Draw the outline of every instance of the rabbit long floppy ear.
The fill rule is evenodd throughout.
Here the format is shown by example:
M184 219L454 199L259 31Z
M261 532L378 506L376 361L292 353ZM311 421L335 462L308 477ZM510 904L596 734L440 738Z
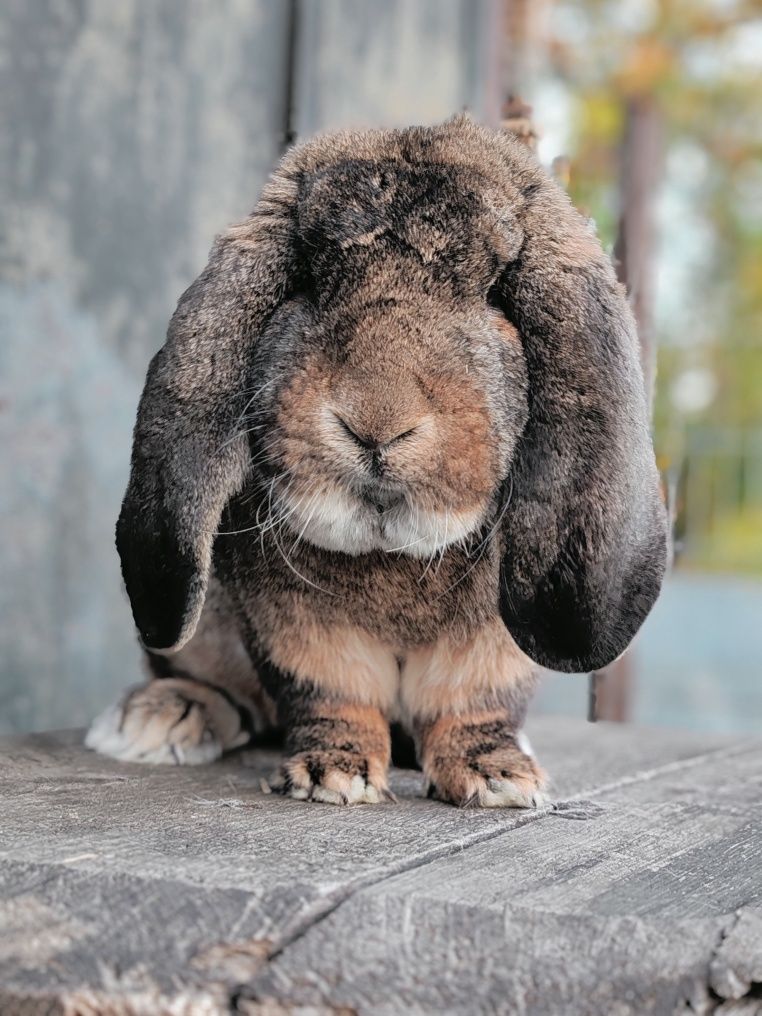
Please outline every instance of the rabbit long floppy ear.
M117 546L135 621L144 645L158 651L179 649L193 634L204 603L214 536L225 504L244 481L249 461L248 444L241 422L251 393L246 392L251 346L271 315L290 290L293 268L293 209L297 185L284 175L276 175L267 186L253 215L217 240L205 270L182 296L169 327L166 343L150 364L135 426L131 474L117 526Z
M496 288L496 299L522 336L529 377L529 418L514 459L510 500L505 513L505 548L501 574L501 613L516 642L534 661L558 671L585 672L607 665L625 650L658 597L666 562L666 518L649 430L649 415L634 320L608 258L565 194L537 168L524 190L525 204L516 221L524 241L514 261L505 270Z

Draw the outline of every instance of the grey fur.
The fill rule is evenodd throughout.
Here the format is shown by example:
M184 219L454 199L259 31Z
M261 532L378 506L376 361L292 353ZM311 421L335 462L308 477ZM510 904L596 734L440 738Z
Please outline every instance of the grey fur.
M176 652L192 635L203 606L219 519L240 526L273 468L257 442L277 425L279 399L313 352L381 365L393 362L392 351L465 373L482 394L489 425L493 488L485 526L501 517L483 565L453 596L460 599L439 625L456 624L459 613L488 616L499 596L502 617L519 646L535 661L562 670L583 671L606 664L625 649L658 596L666 559L666 521L648 427L648 411L632 314L607 257L566 196L516 139L459 118L438 127L329 135L292 150L274 174L252 216L217 240L208 266L179 302L165 346L151 364L136 426L131 477L117 529L117 543L136 622L145 645L164 652ZM319 592L302 589L283 564L261 563L251 541L219 539L214 567L251 627L271 588L297 589L319 611ZM344 554L307 548L312 570L352 594L352 618L383 635L385 623L358 584L357 562ZM494 338L494 307L518 329L522 347ZM408 644L431 633L425 601L418 621L405 628ZM390 560L390 598L408 573ZM389 334L387 360L379 360L378 337ZM253 652L263 643L256 631L249 641ZM326 598L325 611L340 609Z

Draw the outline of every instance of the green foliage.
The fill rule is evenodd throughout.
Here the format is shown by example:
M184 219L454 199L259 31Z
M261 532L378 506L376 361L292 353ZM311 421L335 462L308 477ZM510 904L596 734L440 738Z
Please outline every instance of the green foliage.
M638 4L609 0L557 0L549 22L557 34L550 42L556 73L568 83L573 100L569 187L576 204L596 219L602 240L612 246L618 222L617 193L626 102L642 94L656 98L661 113L664 143L664 198L659 204L659 244L654 263L658 297L655 313L659 347L654 423L659 463L678 483L678 527L684 540L683 565L762 572L762 407L762 76L758 54L762 51L762 4L714 0L643 0ZM707 396L690 407L676 397L688 371L702 372Z

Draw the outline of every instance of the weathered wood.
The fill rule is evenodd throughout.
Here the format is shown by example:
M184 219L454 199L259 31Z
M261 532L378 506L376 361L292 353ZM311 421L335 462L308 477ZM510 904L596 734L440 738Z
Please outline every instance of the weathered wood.
M214 235L250 211L290 127L300 135L353 123L375 125L444 119L467 105L478 115L495 105L496 32L490 29L501 0L217 0L120 0L116 3L69 0L10 0L0 5L0 317L0 520L4 535L0 553L0 732L86 723L140 675L139 653L113 547L113 528L128 476L131 435L139 392L150 357L160 345L177 298L203 267Z
M72 1012L102 1012L229 1012L231 997L254 999L369 1012L664 1012L665 1000L732 995L758 977L753 904L760 892L762 745L545 719L534 723L534 744L555 778L556 808L542 812L459 810L420 798L421 774L396 771L392 782L400 804L343 809L272 798L259 785L278 759L274 753L250 752L213 767L169 769L122 765L82 750L77 734L39 735L0 742L0 1012L12 1014L25 1003L66 1002Z
M395 126L441 121L468 107L477 116L495 117L499 84L495 71L499 54L494 48L494 28L500 0L387 0L383 3L358 3L354 0L297 0L297 53L293 129L299 138L338 127Z
M113 546L113 526L127 479L131 432L142 379L178 297L203 266L214 234L249 211L283 144L288 117L299 135L356 122L379 124L443 119L467 105L483 113L490 84L489 25L499 0L392 0L380 5L344 0L223 0L219 3L127 0L116 3L78 3L71 0L11 0L0 6L0 159L2 386L0 402L0 517L6 537L0 548L0 731L86 722L139 675L139 656ZM296 50L289 44L296 19Z
M114 525L126 484L136 406L148 362L161 343L178 297L204 265L214 234L249 211L281 146L287 5L266 0L74 2L70 0L10 0L0 5L0 524L0 732L84 724L140 676L140 658L114 547Z
M363 891L293 945L254 980L254 991L303 1003L351 1004L361 1011L398 1012L405 1008L435 1012L667 1013L710 1005L709 986L724 997L740 998L758 977L762 955L759 913L746 908L762 900L762 770L758 748L705 760L599 791L499 837Z
M653 280L655 236L654 219L663 168L663 115L655 96L650 93L628 98L625 110L625 133L620 158L620 209L619 226L613 254L618 277L625 286L636 319L643 371L649 401L653 400L655 376L656 348L653 333ZM623 722L631 719L636 671L633 654L637 652L637 644L630 652L591 677L595 718Z

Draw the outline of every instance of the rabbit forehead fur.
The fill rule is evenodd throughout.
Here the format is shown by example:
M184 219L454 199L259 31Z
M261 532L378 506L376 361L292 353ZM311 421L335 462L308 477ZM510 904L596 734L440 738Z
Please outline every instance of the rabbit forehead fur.
M328 550L357 554L378 549L425 557L477 531L488 515L526 418L526 370L519 336L501 313L487 305L488 290L510 255L511 235L505 228L506 213L488 184L459 166L398 162L385 158L345 159L305 175L299 185L296 246L303 249L302 292L276 314L254 349L252 386L264 388L254 416L265 441L251 441L255 456L254 487L268 479L269 520L278 517L306 541Z

